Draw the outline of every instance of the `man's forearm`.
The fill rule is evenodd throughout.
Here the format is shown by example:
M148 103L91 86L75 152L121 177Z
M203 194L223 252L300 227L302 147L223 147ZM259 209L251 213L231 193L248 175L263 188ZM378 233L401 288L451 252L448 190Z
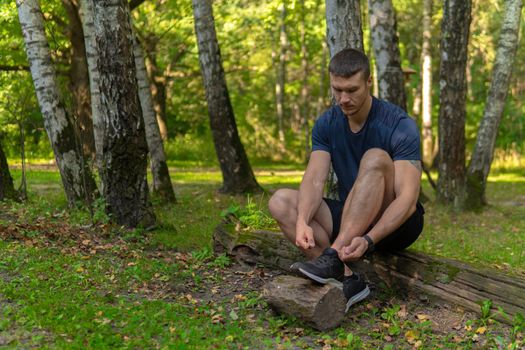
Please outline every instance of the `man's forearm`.
M320 205L321 204L324 186L324 183L314 183L314 181L308 179L304 179L300 186L298 200L298 221L304 221L304 223L309 224L316 212Z

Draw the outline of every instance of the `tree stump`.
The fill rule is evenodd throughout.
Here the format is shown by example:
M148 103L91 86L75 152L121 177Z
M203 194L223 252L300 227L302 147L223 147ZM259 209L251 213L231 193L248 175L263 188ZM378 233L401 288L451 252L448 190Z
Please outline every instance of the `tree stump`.
M342 290L332 285L318 285L306 279L287 275L281 275L276 277L266 285L263 291L263 295L268 303L275 311L301 319L316 329L321 331L335 328L341 324L345 315L346 299Z

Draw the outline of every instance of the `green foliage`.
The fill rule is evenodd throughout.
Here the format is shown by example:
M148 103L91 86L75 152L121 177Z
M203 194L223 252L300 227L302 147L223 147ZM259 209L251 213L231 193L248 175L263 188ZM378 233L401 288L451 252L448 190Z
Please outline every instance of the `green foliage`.
M242 206L239 204L235 204L231 205L226 209L221 212L221 216L224 217L231 215L235 216L241 223L248 227L255 229L262 229L270 227L274 225L275 223L272 217L268 214L266 210L262 209L262 201L264 198L264 196L260 197L261 201L258 204L254 203L252 196L248 196L246 205ZM263 204L266 206L266 203Z

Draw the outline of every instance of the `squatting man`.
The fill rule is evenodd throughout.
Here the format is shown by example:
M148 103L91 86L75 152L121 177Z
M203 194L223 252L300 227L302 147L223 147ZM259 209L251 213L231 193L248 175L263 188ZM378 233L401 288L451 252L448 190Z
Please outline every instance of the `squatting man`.
M332 283L343 289L347 302L346 311L355 303L367 297L370 291L363 277L349 268L344 262L356 261L375 249L390 250L402 250L414 242L422 232L424 209L418 201L422 168L421 163L419 133L415 121L397 106L374 97L369 93L372 82L368 57L363 52L352 49L343 49L330 60L329 68L331 89L336 104L319 117L312 130L312 152L299 189L279 189L270 198L269 209L285 236L297 246L311 261L294 263L291 268L320 284ZM338 180L338 200L323 198L323 192L331 163Z

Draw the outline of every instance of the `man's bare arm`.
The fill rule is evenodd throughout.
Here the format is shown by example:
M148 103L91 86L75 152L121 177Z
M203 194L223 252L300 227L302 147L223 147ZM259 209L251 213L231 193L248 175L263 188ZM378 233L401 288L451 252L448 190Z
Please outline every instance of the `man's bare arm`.
M321 204L324 187L328 174L331 159L329 153L324 151L315 151L311 153L308 165L303 177L299 190L298 209L297 207L298 214L296 226L296 244L306 249L316 246L313 240L313 232L310 226L310 222Z

